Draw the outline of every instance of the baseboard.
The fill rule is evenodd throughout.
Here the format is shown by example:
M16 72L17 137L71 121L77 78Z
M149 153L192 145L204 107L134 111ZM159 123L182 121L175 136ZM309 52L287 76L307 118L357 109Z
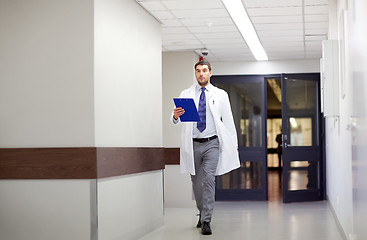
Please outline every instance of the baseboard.
M348 240L346 233L345 233L341 224L333 207L330 201L329 200L328 196L326 194L326 199L330 210L331 210L332 213L336 224L339 232L344 240Z

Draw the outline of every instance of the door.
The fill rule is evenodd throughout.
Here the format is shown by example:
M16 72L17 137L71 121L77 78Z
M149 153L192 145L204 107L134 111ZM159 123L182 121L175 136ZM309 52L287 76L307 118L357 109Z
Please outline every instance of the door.
M282 142L283 164L283 202L309 201L322 200L322 185L323 181L322 176L323 167L321 149L321 140L320 136L321 128L319 89L320 74L282 74Z
M266 88L264 76L247 76L212 76L211 81L213 84L223 89L228 93L238 137L238 145L241 167L229 173L222 176L218 176L216 180L216 200L267 200L268 195L267 186L268 185L267 178L266 119Z

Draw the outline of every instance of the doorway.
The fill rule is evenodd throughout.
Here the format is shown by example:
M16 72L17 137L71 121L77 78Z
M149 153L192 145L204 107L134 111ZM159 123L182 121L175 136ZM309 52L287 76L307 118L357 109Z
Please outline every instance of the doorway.
M267 146L268 153L267 154L268 178L269 185L268 190L269 200L282 201L283 197L282 188L283 184L282 169L283 171L282 152L282 113L281 76L274 76L272 77L265 77L267 88Z
M320 111L319 87L320 75L316 74L286 74L264 75L246 75L212 76L211 83L225 90L229 96L238 136L239 150L241 167L227 174L217 177L216 200L268 200L269 191L276 191L268 188L268 178L278 176L277 190L284 202L322 200L324 182L323 170L321 133L322 129Z

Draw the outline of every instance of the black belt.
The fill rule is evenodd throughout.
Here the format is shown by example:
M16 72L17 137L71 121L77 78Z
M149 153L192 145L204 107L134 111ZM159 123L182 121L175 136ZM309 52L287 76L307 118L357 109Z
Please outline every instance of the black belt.
M218 136L216 135L213 136L208 138L194 138L193 141L202 143L207 142L214 139L218 138Z

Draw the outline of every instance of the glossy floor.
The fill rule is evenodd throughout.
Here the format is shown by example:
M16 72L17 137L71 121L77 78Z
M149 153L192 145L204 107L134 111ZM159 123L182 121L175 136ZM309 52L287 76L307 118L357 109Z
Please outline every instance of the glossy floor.
M332 213L326 201L302 203L296 203L282 204L280 191L277 178L273 176L269 176L269 201L220 202L216 202L211 225L213 231L213 235L207 236L201 235L200 230L194 227L197 224L196 209L186 208L165 208L165 222L164 226L144 237L140 240L191 240L201 239L230 240L234 239L261 240L341 240L343 239L338 229Z

